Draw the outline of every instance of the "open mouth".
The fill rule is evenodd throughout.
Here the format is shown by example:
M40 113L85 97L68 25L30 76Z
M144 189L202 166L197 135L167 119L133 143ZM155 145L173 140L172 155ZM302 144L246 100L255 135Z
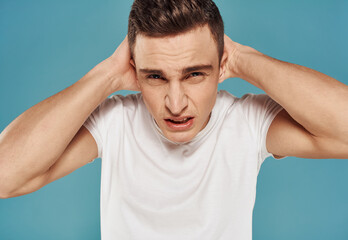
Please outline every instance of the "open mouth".
M170 118L164 119L167 127L171 130L174 131L185 131L189 130L193 127L194 121L194 117L182 117L180 118Z
M184 124L188 122L190 120L194 118L192 117L189 117L185 118L181 120L167 119L164 120L169 121L172 123L177 124Z

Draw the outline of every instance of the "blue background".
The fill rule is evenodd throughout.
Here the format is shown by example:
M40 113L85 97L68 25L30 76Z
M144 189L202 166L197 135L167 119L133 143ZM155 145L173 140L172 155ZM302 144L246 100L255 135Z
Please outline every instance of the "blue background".
M111 55L127 33L127 19L132 1L100 0L87 1L77 0L63 0L59 1L43 0L0 0L0 127L1 131L17 116L28 108L74 83L99 62ZM216 0L224 20L226 32L233 40L253 47L264 53L276 58L314 68L348 84L347 56L348 52L348 1L340 0L294 0L290 1L274 0L261 1L257 0ZM258 178L257 195L253 221L253 240L290 239L332 239L339 240L348 239L348 187L348 160L314 160L289 157L282 160L267 159L263 165ZM99 201L100 179L100 160L96 160L71 174L29 195L8 199L0 199L0 239L53 239L100 239ZM248 92L262 93L262 91L240 79L230 79L219 86L239 97Z

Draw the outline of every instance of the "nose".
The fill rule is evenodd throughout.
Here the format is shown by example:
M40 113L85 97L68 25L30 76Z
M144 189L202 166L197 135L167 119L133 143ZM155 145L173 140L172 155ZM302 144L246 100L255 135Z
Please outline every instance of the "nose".
M169 88L167 94L165 98L165 103L167 108L170 112L172 115L177 116L184 112L184 111L187 107L188 103L188 100L181 82L179 81L173 81L169 83Z

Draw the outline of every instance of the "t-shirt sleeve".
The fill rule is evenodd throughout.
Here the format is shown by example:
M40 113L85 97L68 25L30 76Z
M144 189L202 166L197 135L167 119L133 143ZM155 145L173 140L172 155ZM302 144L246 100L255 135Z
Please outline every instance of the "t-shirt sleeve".
M119 101L119 96L113 96L105 100L94 110L83 124L91 134L95 140L98 148L98 158L102 158L103 147L103 143L108 130L108 125L112 120L112 119L119 107L117 107L121 101ZM116 115L120 116L120 110Z
M259 148L259 155L261 163L268 157L271 156L277 159L274 155L268 152L266 146L266 139L268 130L271 124L275 117L283 108L266 94L257 94L259 95L251 94L246 94L240 99L243 112L249 124L250 128Z
M101 122L103 121L103 117L101 115L101 111L100 106L98 106L87 119L83 125L89 131L93 137L97 145L98 149L98 154L97 158L103 157L102 156L102 137L101 130L102 126Z

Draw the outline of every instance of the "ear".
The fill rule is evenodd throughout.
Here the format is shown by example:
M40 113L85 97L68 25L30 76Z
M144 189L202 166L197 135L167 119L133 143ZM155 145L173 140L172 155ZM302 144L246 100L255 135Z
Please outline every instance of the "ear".
M130 60L130 64L135 68L135 63L132 57Z
M228 55L226 51L225 50L221 59L219 73L220 71L219 80L218 82L221 83L226 79L226 71L227 65Z

